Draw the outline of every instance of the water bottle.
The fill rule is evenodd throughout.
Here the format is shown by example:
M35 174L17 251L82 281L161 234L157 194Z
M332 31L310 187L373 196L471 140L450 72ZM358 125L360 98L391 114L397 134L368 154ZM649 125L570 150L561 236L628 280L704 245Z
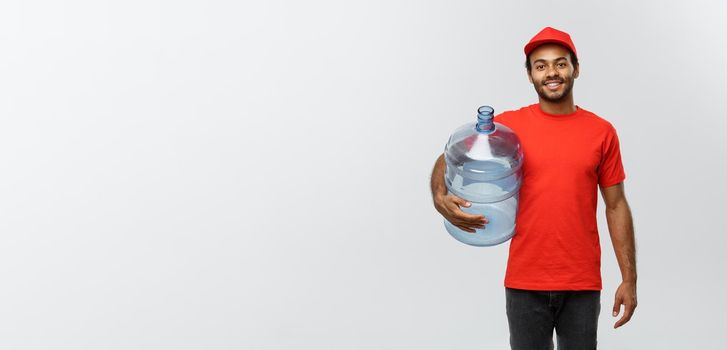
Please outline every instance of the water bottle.
M518 196L522 175L523 154L518 137L511 129L499 123L494 122L494 109L489 106L483 106L478 109L477 122L466 124L456 129L449 139L444 151L446 164L445 179L448 192L471 202L471 207L460 207L465 213L483 215L490 222L473 233L464 231L445 220L444 224L448 232L456 239L464 243L475 246L493 246L511 239L515 231L515 222L518 205Z

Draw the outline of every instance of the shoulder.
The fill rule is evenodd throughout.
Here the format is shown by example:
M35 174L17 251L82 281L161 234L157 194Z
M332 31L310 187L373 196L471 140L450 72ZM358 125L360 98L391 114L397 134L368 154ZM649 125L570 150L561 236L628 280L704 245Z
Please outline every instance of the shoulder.
M514 121L518 119L523 119L521 118L529 112L529 106L525 106L518 109L512 110L507 110L500 113L495 116L494 120L497 122L506 123Z
M609 133L615 133L616 130L612 123L606 119L600 116L595 113L585 109L579 106L579 109L582 113L582 115L589 125L594 128Z

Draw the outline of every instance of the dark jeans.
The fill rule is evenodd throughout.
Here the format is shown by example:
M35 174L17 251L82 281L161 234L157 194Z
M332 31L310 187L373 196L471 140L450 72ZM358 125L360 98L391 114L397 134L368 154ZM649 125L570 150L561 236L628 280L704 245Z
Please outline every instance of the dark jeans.
M506 309L510 333L510 344L512 350L546 350L553 349L553 330L556 330L558 350L584 350L597 349L597 326L600 309L600 291L532 291L506 288Z

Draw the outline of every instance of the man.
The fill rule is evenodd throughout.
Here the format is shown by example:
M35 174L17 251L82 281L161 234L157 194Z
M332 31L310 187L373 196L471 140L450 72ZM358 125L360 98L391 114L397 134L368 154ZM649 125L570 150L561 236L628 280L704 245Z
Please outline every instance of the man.
M635 246L631 212L625 196L623 182L625 178L616 131L609 122L574 104L572 88L580 70L575 47L569 34L547 26L532 38L524 48L528 78L538 94L538 103L496 116L494 120L509 127L519 136L524 154L523 174L515 234L511 241L505 281L506 307L512 349L553 349L553 330L556 330L558 349L596 349L597 328L600 305L601 277L600 273L601 253L596 219L597 191L599 187L605 202L608 227L623 280L615 294L613 317L617 316L624 306L623 316L614 324L616 329L630 320L637 305L636 286ZM444 179L445 162L442 154L435 164L431 181L435 208L450 222L468 233L486 226L488 220L482 216L465 214L459 206L469 207L470 203L447 192Z

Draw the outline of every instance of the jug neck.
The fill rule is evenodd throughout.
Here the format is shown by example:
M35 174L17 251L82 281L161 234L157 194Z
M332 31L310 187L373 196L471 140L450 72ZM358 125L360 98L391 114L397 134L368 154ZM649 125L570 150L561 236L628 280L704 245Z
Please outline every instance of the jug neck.
M477 116L478 120L476 126L476 130L481 133L490 133L494 131L495 127L493 120L494 118L494 109L489 106L481 106L478 110L478 114Z

